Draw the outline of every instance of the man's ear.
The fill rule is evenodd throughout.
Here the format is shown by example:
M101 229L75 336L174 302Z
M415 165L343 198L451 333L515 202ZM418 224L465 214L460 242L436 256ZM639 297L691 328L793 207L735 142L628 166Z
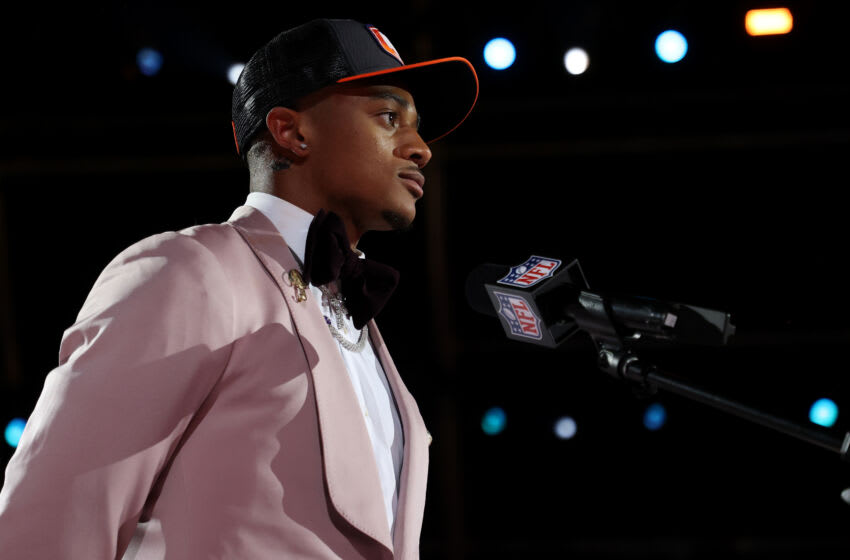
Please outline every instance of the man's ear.
M303 158L306 147L304 143L304 139L300 133L299 128L301 116L299 112L289 108L283 107L274 107L267 112L266 121L266 125L272 137L278 146L291 153Z

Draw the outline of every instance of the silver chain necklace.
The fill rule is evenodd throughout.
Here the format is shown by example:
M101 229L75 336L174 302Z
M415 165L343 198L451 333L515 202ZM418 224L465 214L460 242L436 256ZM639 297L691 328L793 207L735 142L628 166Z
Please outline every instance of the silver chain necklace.
M347 350L354 352L361 352L365 346L369 329L364 325L356 342L352 342L345 337L342 331L348 331L343 318L349 314L341 295L332 293L326 286L319 286L320 290L326 298L331 311L331 315L336 319L336 327L331 317L326 316L324 317L332 336Z

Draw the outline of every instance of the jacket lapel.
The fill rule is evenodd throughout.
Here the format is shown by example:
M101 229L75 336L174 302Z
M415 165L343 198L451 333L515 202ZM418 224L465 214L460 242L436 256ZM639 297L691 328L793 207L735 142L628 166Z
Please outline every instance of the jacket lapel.
M404 450L402 467L400 475L399 493L394 536L395 550L400 557L418 557L418 546L423 518L429 457L428 452L428 433L421 418L417 404L403 383L374 320L367 323L374 349L382 364L396 402L404 432Z
M370 441L364 422L353 420L361 417L361 412L343 360L312 294L308 291L306 301L299 301L297 288L290 281L288 272L299 267L289 248L272 223L260 211L243 205L237 209L229 220L246 241L279 287L288 308L311 370L314 386L326 481L330 500L337 512L353 526L374 539L391 551L393 547L382 499L379 479Z

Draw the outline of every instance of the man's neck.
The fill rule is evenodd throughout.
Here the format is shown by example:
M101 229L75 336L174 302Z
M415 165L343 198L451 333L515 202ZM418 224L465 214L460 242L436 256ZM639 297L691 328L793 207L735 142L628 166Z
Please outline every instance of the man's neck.
M308 188L299 189L292 187L290 183L285 183L274 180L274 173L269 173L258 178L252 175L250 185L250 192L262 192L279 198L315 216L321 208L330 211L334 211L334 209L320 203L311 196L312 191ZM345 225L347 234L351 243L351 249L357 251L357 245L362 234L346 218L344 214L337 211Z

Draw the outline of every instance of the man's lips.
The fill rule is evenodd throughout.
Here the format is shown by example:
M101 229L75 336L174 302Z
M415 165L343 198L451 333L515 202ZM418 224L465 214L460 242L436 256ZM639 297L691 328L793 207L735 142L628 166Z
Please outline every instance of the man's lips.
M403 180L411 194L417 199L423 196L424 192L423 187L424 187L425 179L422 173L418 171L404 171L399 173L399 177Z

